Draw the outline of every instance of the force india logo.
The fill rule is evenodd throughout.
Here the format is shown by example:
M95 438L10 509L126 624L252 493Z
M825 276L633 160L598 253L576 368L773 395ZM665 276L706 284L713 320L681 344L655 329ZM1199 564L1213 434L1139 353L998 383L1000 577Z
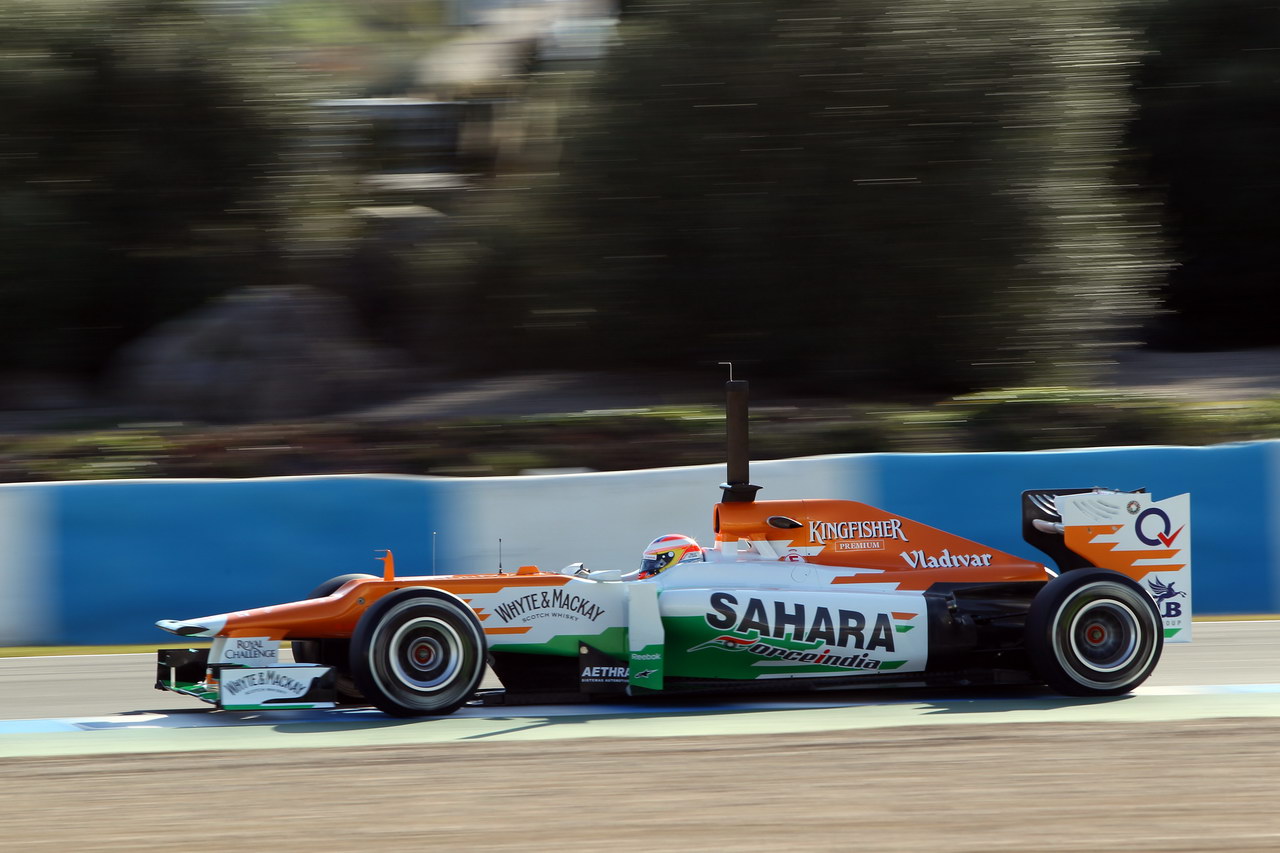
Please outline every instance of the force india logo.
M714 629L731 631L689 649L690 653L709 648L748 652L754 655L783 662L865 670L890 670L902 666L906 661L881 661L869 654L876 651L893 652L895 629L888 613L878 613L870 620L860 611L817 606L807 609L804 604L773 601L771 610L761 599L750 598L739 613L739 602L733 594L720 592L711 594L710 603L712 611L705 614L705 622ZM913 626L899 626L898 631L909 630ZM851 649L862 653L847 654Z

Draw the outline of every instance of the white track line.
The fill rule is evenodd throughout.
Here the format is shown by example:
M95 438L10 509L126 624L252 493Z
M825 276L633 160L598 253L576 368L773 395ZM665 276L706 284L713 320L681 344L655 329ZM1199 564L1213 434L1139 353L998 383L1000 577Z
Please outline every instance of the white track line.
M367 724L383 725L389 718L374 709L344 709L329 711L220 712L196 710L177 714L143 713L80 718L0 720L0 735L117 730L272 726L315 723L360 725ZM487 706L467 706L450 716L457 718L496 719L512 718L607 717L642 712L649 716L718 713L729 714L747 712L918 705L924 702L972 703L976 705L1007 701L1007 697L980 696L925 700L918 698L870 701L776 701L667 705L649 703ZM1162 687L1141 687L1133 692L1139 696L1200 696L1280 693L1280 684L1243 684L1239 685L1197 685ZM439 718L422 718L423 723ZM1089 700L1067 700L1084 703Z

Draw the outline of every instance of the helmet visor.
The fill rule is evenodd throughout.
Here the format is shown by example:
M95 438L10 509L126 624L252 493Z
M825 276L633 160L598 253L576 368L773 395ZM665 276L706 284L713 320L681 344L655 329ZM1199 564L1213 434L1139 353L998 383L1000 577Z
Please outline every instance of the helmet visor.
M642 560L640 572L640 576L644 577L659 573L673 562L676 554L672 551L667 551L656 554L645 554Z

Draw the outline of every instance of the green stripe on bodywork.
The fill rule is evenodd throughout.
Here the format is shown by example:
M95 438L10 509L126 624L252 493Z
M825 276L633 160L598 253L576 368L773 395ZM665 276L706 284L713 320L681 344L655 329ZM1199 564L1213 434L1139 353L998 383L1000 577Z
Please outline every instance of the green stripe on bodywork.
M760 631L733 632L711 628L703 617L663 618L665 643L646 647L640 654L659 654L659 659L632 661L630 685L650 689L666 677L679 677L748 680L785 675L873 674L879 671L897 670L907 664L908 660L885 660L880 656L893 653L881 648L867 653L862 666L834 666L815 662L783 661L747 651L752 643L761 643L785 651L820 654L830 648L823 640L803 641L794 639L790 634L781 638L760 636ZM541 643L523 643L506 637L490 639L490 648L495 651L577 657L580 643L622 660L631 660L627 628L613 627L593 635L562 635ZM862 658L863 649L838 650L835 657ZM641 679L634 677L651 669L658 671ZM904 633L914 627L898 625L897 632ZM738 643L721 639L726 637L742 641Z
M611 627L599 633L587 635L560 635L546 642L540 643L524 643L508 640L500 641L490 638L489 648L495 651L575 657L579 654L579 644L584 643L604 653L622 659L626 659L627 641L627 629L623 627Z
M181 694L190 696L215 705L218 697L218 691L205 686L204 682L195 683L181 682L170 683L164 682L165 689Z
M335 707L335 703L330 702L314 703L283 703L238 705L222 704L222 710L229 711L286 710L303 710L326 709Z
M1165 628L1163 634L1164 632L1164 638L1167 639L1171 638L1182 630L1181 628Z

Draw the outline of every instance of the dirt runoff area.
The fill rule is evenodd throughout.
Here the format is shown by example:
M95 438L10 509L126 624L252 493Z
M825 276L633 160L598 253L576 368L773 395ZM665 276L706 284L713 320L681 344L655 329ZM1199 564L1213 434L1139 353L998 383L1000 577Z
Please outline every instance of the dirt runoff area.
M713 851L826 850L885 851L1272 851L1280 849L1280 720L1218 720L1134 725L961 725L781 736L467 743L340 750L316 749L6 760L0 766L0 848L6 851L169 851L175 849L269 851L577 850L640 851L682 849Z

